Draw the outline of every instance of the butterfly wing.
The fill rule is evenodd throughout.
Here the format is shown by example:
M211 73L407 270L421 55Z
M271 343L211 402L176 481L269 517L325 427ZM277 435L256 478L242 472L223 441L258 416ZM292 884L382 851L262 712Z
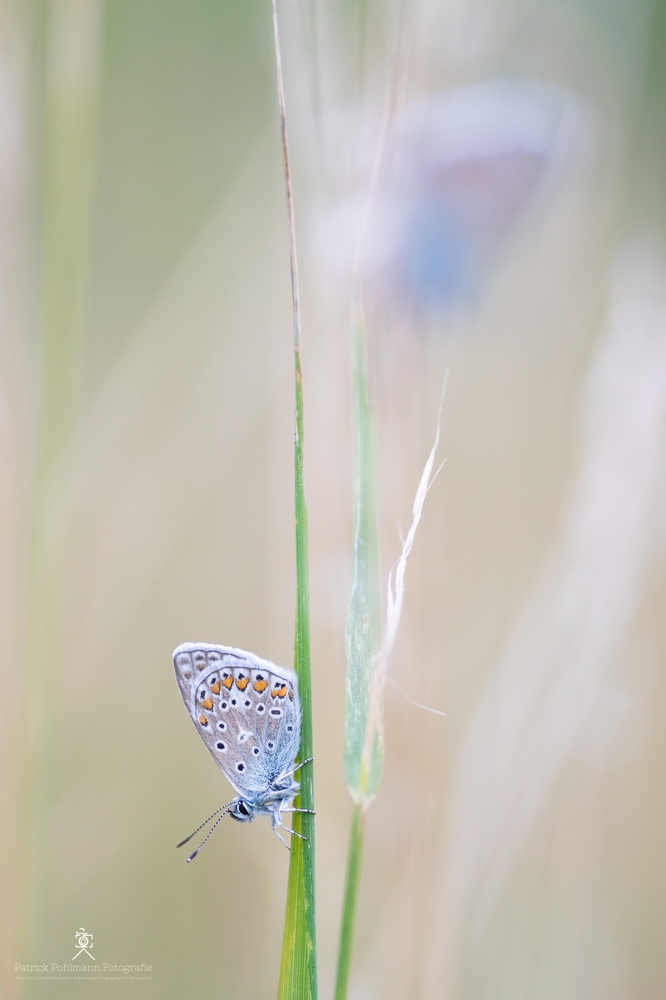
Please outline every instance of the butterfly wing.
M184 702L196 727L218 766L237 793L258 803L278 776L291 768L300 744L300 710L296 674L238 648L202 643L184 643L173 654L176 677Z

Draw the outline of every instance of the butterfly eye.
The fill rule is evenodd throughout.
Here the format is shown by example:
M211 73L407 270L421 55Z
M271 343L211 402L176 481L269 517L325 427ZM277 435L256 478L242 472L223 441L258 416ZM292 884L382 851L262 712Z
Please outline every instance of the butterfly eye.
M250 813L245 803L241 800L238 804L237 809L240 814L244 816L249 816ZM240 770L240 765L239 768Z

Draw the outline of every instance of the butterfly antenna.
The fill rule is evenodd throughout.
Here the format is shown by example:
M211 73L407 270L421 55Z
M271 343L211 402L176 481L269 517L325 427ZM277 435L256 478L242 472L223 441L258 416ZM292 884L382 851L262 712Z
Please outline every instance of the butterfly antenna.
M190 863L197 855L202 849L216 828L224 817L226 809L217 819L204 839L197 849L187 858L187 863Z
M218 813L226 811L230 808L230 804L219 808L210 816L186 838L177 844L176 849L184 845L211 821Z

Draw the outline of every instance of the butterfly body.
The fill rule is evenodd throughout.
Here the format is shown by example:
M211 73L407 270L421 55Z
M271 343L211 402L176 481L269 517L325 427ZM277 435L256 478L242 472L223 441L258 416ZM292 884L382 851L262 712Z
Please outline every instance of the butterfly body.
M257 815L271 815L274 832L282 826L281 814L293 811L291 806L300 784L294 779L295 761L300 745L301 712L296 674L239 648L199 642L182 644L172 653L176 677L183 700L195 726L219 768L237 793L237 797L220 811L241 822L249 822Z

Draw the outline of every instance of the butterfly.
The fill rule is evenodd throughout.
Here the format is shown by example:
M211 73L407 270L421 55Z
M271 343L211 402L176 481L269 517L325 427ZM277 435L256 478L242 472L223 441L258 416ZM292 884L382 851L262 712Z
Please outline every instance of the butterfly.
M176 846L185 844L214 817L218 818L200 846L187 860L193 860L226 814L241 822L249 822L257 815L271 815L273 830L284 845L288 846L278 830L284 830L305 839L282 824L283 813L313 812L292 807L293 800L300 787L293 775L312 758L294 766L300 745L301 711L296 673L239 648L199 642L181 644L174 650L173 659L177 682L186 707L199 733L218 766L238 795L231 802L217 810L187 838Z
M364 301L383 329L398 316L427 322L454 319L478 303L501 254L529 217L537 219L569 169L579 160L595 131L594 115L573 92L553 82L525 78L495 79L427 93L402 105L390 122L372 197L368 193L368 180L377 157L375 143L367 144L368 106L336 115L344 132L335 135L336 148L348 150L352 157L339 157L353 182L349 195L331 209L320 243L327 267L345 275L355 246L361 241Z

